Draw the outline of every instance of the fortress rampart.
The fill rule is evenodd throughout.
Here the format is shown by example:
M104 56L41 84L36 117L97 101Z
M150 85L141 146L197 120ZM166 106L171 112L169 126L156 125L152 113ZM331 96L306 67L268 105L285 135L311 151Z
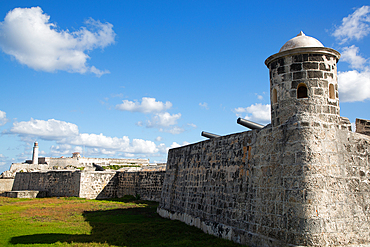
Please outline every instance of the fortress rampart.
M369 161L370 149L370 138L347 130L337 129L333 132L324 128L313 128L303 125L283 125L278 128L267 127L260 131L250 131L217 138L180 148L173 149L169 151L167 170L158 212L162 216L183 221L196 226L208 233L244 244L259 246L313 245L318 246L369 243L370 189L369 181L370 173Z
M160 201L161 192L165 171L161 171L118 172L110 171L57 171L16 173L13 186L12 191L22 191L27 190L46 191L47 196L58 197L72 197L72 196L90 199L101 199L122 197L128 195L140 196L141 199L147 200Z
M370 246L370 136L352 132L349 120L339 115L339 101L336 64L340 56L337 51L324 47L318 40L301 34L286 43L279 52L265 60L270 73L271 124L260 130L254 130L211 139L190 145L170 150L168 155L167 166L160 204L157 211L161 216L182 221L200 228L205 232L251 246Z

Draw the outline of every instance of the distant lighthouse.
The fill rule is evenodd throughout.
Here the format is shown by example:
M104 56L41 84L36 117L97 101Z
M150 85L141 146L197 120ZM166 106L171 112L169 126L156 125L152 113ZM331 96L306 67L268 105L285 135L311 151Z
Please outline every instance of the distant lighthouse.
M33 151L32 164L38 164L38 144L37 140L34 144Z

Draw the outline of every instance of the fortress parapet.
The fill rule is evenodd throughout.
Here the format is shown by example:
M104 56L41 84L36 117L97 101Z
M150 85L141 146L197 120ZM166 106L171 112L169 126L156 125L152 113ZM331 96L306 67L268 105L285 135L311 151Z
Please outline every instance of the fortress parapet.
M324 47L317 39L300 34L288 41L277 54L270 56L265 63L269 69L270 77L271 124L259 129L219 137L169 150L161 200L157 211L161 216L182 221L200 228L205 232L253 247L268 246L370 246L370 137L364 134L369 133L370 121L360 120L356 121L357 133L351 131L351 122L346 118L340 116L337 76L337 65L340 55L336 50Z

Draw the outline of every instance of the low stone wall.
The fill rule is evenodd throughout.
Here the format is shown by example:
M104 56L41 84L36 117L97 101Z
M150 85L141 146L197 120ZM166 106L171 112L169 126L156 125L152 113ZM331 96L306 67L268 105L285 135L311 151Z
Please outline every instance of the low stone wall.
M122 197L128 195L140 196L140 198L146 200L159 201L161 194L165 171L151 171L129 172L99 171L50 171L46 172L31 172L17 173L12 191L32 190L39 191L47 191L47 196L73 196L90 199L102 199Z
M119 198L128 195L139 196L142 200L160 201L161 194L165 171L151 171L129 172L81 172L81 182L80 197L84 198L93 199Z
M80 193L80 182L81 172L75 171L50 171L48 172L30 172L16 173L13 186L12 191L33 190L38 191L47 191L47 195L53 197L78 197Z
M14 179L0 179L0 193L7 191L13 190L12 189L14 181Z
M121 197L125 195L130 195L139 196L142 200L147 200L160 202L161 193L165 174L165 171L149 171L147 172L143 171L140 172L118 172L117 175L118 184L117 185L117 197Z
M81 172L80 191L79 197L83 198L92 199L99 199L116 198L117 194L115 193L117 181L116 183L116 172L98 171L93 171L91 172Z
M27 191L23 190L21 191L8 191L3 194L7 197L14 198L40 198L47 197L47 192L45 191Z

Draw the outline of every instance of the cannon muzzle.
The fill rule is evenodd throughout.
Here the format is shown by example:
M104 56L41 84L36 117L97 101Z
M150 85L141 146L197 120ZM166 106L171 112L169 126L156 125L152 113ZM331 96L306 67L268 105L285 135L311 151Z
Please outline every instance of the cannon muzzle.
M208 138L216 138L221 136L214 134L203 131L201 132L201 136Z
M238 118L237 121L237 123L244 126L245 127L252 129L262 129L264 126L260 124L241 118Z

